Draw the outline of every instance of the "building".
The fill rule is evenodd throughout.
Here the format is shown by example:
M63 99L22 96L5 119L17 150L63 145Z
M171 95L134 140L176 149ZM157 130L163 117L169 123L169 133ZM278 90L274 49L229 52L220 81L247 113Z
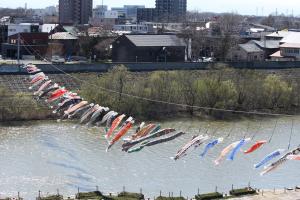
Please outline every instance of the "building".
M47 15L43 17L43 24L50 24L50 23L54 24L59 23L59 17L55 15Z
M2 56L6 58L9 58L16 59L18 54L18 39L20 36L20 59L27 57L30 57L35 56L36 59L41 59L41 57L45 57L48 47L48 33L32 32L30 32L25 33L15 34L8 37L8 43L3 43L2 46Z
M184 40L179 38L175 35L122 35L112 43L112 58L113 62L183 62L185 61L187 45Z
M147 29L150 27L144 24L117 24L119 25L114 25L113 27L113 31L116 32L122 32L133 33L137 34L137 33L141 34L143 33L145 34L149 32L151 30Z
M266 59L270 59L270 55L278 51L280 47L280 41L278 40L269 40L263 39L265 40L252 40L251 42L257 45L260 49L264 51L264 58Z
M70 25L77 24L88 24L90 17L92 17L93 0L59 0L59 22L62 24L72 24Z
M41 32L40 27L40 25L35 23L21 23L19 24L9 24L8 27L8 36L10 36L14 35L18 33L26 33L26 32L30 33L34 33Z
M70 56L75 55L78 50L77 43L78 41L78 37L73 35L69 32L57 32L49 36L49 45L51 50L50 51L51 55L57 55L65 57L69 57Z
M226 59L230 61L263 61L264 59L264 51L258 47L255 43L251 42L249 42L245 44L240 44L232 49L231 49L229 54L228 54Z
M130 20L136 21L137 19L137 11L138 9L142 9L146 7L143 5L124 5L125 15L127 19L132 19Z
M185 22L186 20L187 4L187 0L156 0L156 7L154 8L138 8L137 11L137 21L140 22L157 22L172 23Z
M93 10L93 18L104 18L105 12L108 11L108 6L106 5L99 5L94 9Z
M126 12L124 7L113 7L112 6L111 11L115 11L118 12L118 16L122 18L126 18Z
M112 30L114 25L116 24L119 16L117 11L102 11L94 15L94 17L90 19L89 24L90 24L95 27L102 27L106 30Z
M300 61L300 43L285 43L281 45L280 46L280 51L277 52L271 55L271 60L274 61Z
M268 38L274 38L278 40L280 45L279 47L280 49L274 53L270 55L272 61L300 61L300 32L290 31L278 31L268 35Z
M186 19L187 4L187 0L156 0L156 8L155 21L160 22L184 22Z
M8 41L8 25L0 25L0 44L5 43ZM1 48L0 50L1 52Z
M138 23L143 22L152 22L154 21L155 11L156 11L155 8L138 8L137 11L137 21Z

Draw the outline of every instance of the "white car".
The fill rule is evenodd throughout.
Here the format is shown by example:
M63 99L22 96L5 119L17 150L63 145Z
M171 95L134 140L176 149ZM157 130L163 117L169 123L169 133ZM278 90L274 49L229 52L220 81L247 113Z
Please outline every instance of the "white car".
M59 56L52 56L51 62L54 64L64 64L65 63L65 59Z

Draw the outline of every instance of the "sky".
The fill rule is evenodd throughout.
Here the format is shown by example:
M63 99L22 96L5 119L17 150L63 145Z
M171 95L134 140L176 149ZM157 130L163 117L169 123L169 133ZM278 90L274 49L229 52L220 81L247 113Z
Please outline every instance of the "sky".
M188 0L188 10L197 10L201 12L219 12L236 12L240 14L259 15L267 15L276 12L276 7L279 15L280 13L291 15L292 13L296 16L300 16L300 11L299 0L245 0L215 0L211 1L205 0ZM0 7L11 7L9 8L23 7L25 6L25 2L27 2L28 8L43 8L52 5L58 5L58 0L0 0ZM104 4L111 7L121 6L125 4L128 5L144 5L147 7L154 7L155 3L155 0L104 0ZM102 0L94 0L94 6L101 4Z

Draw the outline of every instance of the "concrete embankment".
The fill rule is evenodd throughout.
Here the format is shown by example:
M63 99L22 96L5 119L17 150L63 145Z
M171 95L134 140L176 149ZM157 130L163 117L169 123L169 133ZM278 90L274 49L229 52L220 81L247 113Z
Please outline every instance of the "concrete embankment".
M95 72L106 72L114 66L119 65L123 65L127 67L131 71L145 72L147 71L170 70L205 70L216 67L221 65L230 66L234 68L241 69L268 69L270 70L296 68L300 68L300 62L292 62L288 61L280 62L268 62L262 61L264 62L216 62L212 63L204 62L193 62L171 63L108 63L86 64L68 64L60 65L44 64L36 65L40 68L46 73L52 73L57 74L62 73L62 71L70 73ZM21 66L14 64L4 64L0 66L0 74L26 74L26 72Z

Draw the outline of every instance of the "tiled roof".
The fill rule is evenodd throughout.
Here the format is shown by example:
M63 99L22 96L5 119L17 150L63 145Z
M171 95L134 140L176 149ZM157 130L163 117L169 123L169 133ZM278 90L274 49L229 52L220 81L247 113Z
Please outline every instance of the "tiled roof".
M264 51L260 49L256 44L252 43L248 43L244 44L239 44L239 47L243 49L245 51L250 53L251 52L262 52Z
M172 46L186 46L186 45L183 39L179 38L175 35L126 35L127 38L136 46L151 46L155 47Z

